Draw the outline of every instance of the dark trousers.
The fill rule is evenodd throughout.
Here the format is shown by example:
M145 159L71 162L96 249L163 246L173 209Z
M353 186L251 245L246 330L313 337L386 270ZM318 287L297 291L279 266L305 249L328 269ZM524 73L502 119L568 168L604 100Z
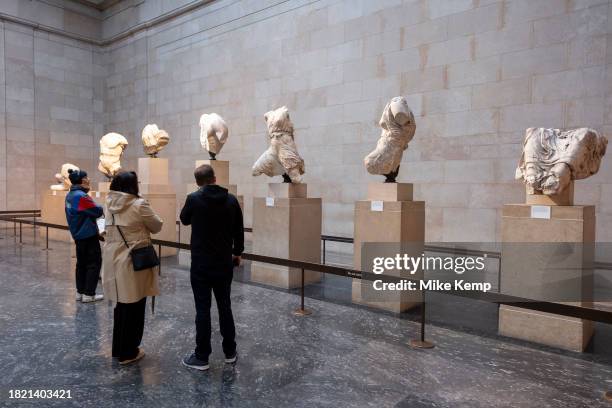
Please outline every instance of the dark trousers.
M100 244L97 235L83 240L75 240L76 248L76 283L77 293L92 296L95 294L100 274L102 261Z
M223 271L208 271L200 269L195 272L192 268L191 279L191 283L195 301L196 313L196 347L195 354L201 360L207 361L212 351L211 346L211 319L210 312L212 295L211 292L214 293L219 314L220 331L223 338L222 346L225 356L232 356L236 352L235 333L235 328L231 305L230 295L233 276L233 272L231 268Z
M121 361L135 358L143 336L145 317L146 301L146 297L135 303L117 303L114 309L113 340L112 345L112 356L117 358Z

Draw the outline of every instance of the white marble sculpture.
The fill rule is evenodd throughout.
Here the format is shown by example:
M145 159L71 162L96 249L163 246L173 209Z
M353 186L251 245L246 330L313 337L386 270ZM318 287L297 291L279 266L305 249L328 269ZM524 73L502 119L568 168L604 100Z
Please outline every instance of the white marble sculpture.
M255 163L253 167L253 176L258 176L262 174L272 177L282 175L285 182L298 183L302 182L302 176L305 172L304 160L299 155L294 139L294 130L287 107L284 107L268 112L264 116L268 130L268 135L270 142L270 146L260 157Z
M516 179L522 179L527 187L527 192L531 194L538 192L548 195L555 195L563 192L572 180L584 179L598 172L602 158L605 154L608 140L596 131L589 128L581 128L569 130L564 130L548 128L530 128L526 130L522 154L516 172Z
M162 150L169 142L169 137L168 133L164 130L159 129L156 124L148 124L143 128L141 136L144 149L144 152L151 157L157 157L158 152Z
M71 183L69 179L69 170L76 170L77 172L80 168L70 163L66 163L61 166L60 173L55 173L55 179L57 180L58 184L51 185L50 188L51 190L60 191L66 191L70 189Z
M98 170L103 173L106 177L110 179L121 170L121 165L120 160L124 150L128 144L128 142L126 138L120 134L111 132L103 136L100 141L100 160Z
M416 127L414 116L408 105L404 97L395 97L384 108L379 124L382 129L381 135L377 143L375 150L368 154L364 159L364 163L367 170L370 174L379 175L384 175L386 178L385 182L395 182L399 169L403 153L407 148L409 143L413 138L415 133Z
M203 114L200 118L200 141L203 148L208 151L211 160L216 160L216 156L221 150L227 140L229 133L227 124L221 116L215 113Z

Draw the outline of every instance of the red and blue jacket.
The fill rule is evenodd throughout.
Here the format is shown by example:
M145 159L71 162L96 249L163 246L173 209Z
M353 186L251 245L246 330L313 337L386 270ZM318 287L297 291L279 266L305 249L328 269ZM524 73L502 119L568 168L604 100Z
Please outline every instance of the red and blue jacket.
M74 240L80 240L89 238L98 235L98 228L95 220L103 215L103 208L95 203L93 200L80 185L73 185L66 197L65 204L65 209L68 226Z

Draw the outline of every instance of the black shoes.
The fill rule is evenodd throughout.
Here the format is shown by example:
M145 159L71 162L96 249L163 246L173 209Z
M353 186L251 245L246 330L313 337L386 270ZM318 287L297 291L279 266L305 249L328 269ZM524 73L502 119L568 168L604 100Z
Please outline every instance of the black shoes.
M182 364L187 367L195 369L202 371L205 371L209 369L209 364L208 360L202 360L197 357L195 353L192 353L189 357L185 357L182 361ZM238 358L237 352L234 352L234 354L230 356L226 356L225 361L226 364L232 364L232 365L236 363Z
M189 356L190 357L185 357L182 361L183 365L187 367L202 371L205 371L209 369L209 365L208 361L200 360L194 353Z

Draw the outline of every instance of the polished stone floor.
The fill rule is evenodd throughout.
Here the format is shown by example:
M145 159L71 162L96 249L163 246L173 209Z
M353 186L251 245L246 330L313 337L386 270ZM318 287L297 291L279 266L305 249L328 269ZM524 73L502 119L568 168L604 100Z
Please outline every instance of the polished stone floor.
M440 326L430 326L428 336L437 346L430 350L412 350L405 343L418 334L418 325L411 320L342 303L342 284L330 278L326 293L305 300L313 314L308 317L294 317L291 312L300 300L295 294L241 282L234 283L232 298L237 325L240 360L234 369L223 364L219 332L215 331L211 370L206 373L191 371L180 365L180 359L192 350L194 339L193 324L194 312L187 271L171 265L172 261L166 259L162 277L162 296L158 297L154 316L148 309L143 345L148 355L138 365L120 368L110 357L112 307L107 301L94 305L76 304L73 298L73 260L68 244L52 242L53 251L43 252L40 238L34 245L30 233L20 247L12 236L0 236L0 406L151 407L277 407L539 407L608 407L612 405L603 399L603 392L612 388L612 365L606 358L587 354L563 353L489 335L477 335ZM9 400L9 389L71 389L73 400ZM474 313L473 305L466 313ZM237 278L248 276L244 271Z

